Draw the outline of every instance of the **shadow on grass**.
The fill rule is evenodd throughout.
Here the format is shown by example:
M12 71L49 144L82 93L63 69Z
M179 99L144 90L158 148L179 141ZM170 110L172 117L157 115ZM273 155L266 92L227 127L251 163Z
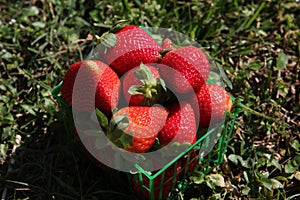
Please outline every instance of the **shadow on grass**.
M15 157L15 162L12 166L12 170L6 177L2 177L0 195L2 195L5 187L7 191L5 199L96 199L109 199L116 200L120 199L124 200L129 199L131 200L135 198L130 189L125 174L121 174L113 170L102 167L87 153L83 146L76 142L72 136L66 134L62 123L56 122L49 127L48 134L34 134L31 138L26 138L23 144L17 149Z

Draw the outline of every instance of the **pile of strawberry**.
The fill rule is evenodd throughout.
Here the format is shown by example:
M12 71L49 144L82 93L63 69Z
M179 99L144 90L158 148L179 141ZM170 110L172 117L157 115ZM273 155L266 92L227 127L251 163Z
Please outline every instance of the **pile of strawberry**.
M108 126L104 127L107 137L117 146L131 152L143 153L155 150L154 145L162 147L175 142L193 144L197 139L197 129L207 128L223 120L225 110L230 110L232 103L229 93L222 87L215 84L207 84L210 70L210 64L209 60L202 50L193 46L174 47L171 40L166 38L160 46L144 29L137 26L127 25L120 29L103 35L97 49L101 60L86 60L72 64L65 75L62 85L61 92L64 99L72 108L82 112L92 112L96 109L104 114L109 122ZM157 184L161 184L158 177ZM169 192L167 188L164 196ZM173 175L173 169L169 173Z

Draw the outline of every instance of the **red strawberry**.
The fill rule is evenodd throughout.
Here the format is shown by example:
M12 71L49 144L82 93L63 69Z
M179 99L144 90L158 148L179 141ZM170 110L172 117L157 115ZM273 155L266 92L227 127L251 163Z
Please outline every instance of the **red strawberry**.
M189 103L183 102L181 103L173 103L169 108L170 113L165 125L158 135L158 138L160 142L160 144L165 145L172 141L173 142L185 143L186 142L192 144L196 141L196 124L195 115L192 107Z
M209 61L207 57L203 52L203 51L196 47L192 46L185 46L171 51L165 54L165 55L162 59L161 64L167 65L161 68L161 74L162 78L166 81L170 88L179 93L187 93L193 90L197 92L206 81L208 77L210 69L210 65Z
M199 161L198 160L197 151L194 149L192 150L186 155L180 158L179 163L180 164L182 168L182 172L184 173L183 176L186 176L188 172L189 173L195 170L195 168L196 168Z
M123 148L128 151L137 153L141 153L145 152L149 150L153 144L159 132L164 125L168 115L168 112L165 108L156 106L149 107L143 106L130 106L122 108L115 113L112 118L110 124L108 131L108 137L112 142L118 146Z
M173 186L178 180L181 169L180 165L177 166L176 171L174 165L171 165L170 167L166 169L164 173L159 174L156 178L154 178L153 184L154 190L153 194L155 200L158 199L166 199L166 198L169 194L170 193ZM139 178L138 175L133 175L131 182L133 188L140 197L147 199L152 199L151 196L150 192L146 189L141 187L140 183L138 182ZM143 174L142 177L143 178L142 183L145 186L150 189L150 179Z
M229 111L231 109L232 103L230 96L230 94L222 87L218 85L214 84L206 84L201 87L201 88L196 94L190 102L194 102L192 105L199 108L199 113L196 113L196 116L199 120L200 127L204 128L208 128L209 126L219 122L223 120L225 117L224 111L227 110Z
M167 38L163 40L162 47L163 51L170 51L175 49L173 46L173 42L168 38Z
M122 87L124 96L127 103L132 106L144 105L148 105L148 106L152 105L161 101L161 96L162 90L165 86L163 80L159 78L161 77L158 71L154 66L141 64L139 68L134 68L126 73L122 82Z
M161 48L155 41L146 31L141 28L137 26L127 25L122 29L114 33L110 33L103 36L101 44L101 55L112 68L120 75L122 75L129 70L140 65L140 63L148 64L149 63L155 63L159 61Z
M85 111L89 112L93 111L96 106L100 110L107 115L110 115L113 109L117 106L119 97L120 89L120 81L117 75L109 66L104 63L100 61L92 60L84 60L86 61L78 62L72 64L66 73L63 81L61 90L63 98L74 108L81 111Z

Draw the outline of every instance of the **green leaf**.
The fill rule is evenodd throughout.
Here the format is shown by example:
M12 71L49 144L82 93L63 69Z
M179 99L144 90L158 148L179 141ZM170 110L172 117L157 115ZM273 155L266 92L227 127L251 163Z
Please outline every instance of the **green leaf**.
M129 119L128 118L126 115L117 115L119 116L115 116L110 122L107 135L110 140L116 145L121 148L127 148L131 144L133 136L133 133L128 133L124 132L129 123Z
M140 68L135 71L134 72L134 76L144 84L140 85L133 85L129 88L128 93L132 95L143 94L144 98L141 104L149 106L158 103L164 99L162 95L165 95L167 90L165 84L164 80L163 80L159 78L155 79L151 70L151 69L142 63L141 62L140 67Z
M273 166L280 170L281 172L282 168L278 161L274 159L272 159L271 162L269 162L267 166Z
M90 10L89 14L91 17L95 22L99 22L100 21L99 17L100 19L99 13L100 11L96 9L91 11Z
M35 116L36 116L36 113L34 109L33 110L34 107L30 105L24 104L22 104L21 107L27 112Z
M47 25L43 22L39 21L35 22L33 22L32 25L37 28L43 28Z
M288 180L286 177L282 176L279 176L275 177L276 180L281 181L287 182Z
M235 154L230 154L228 157L228 159L234 163L236 165L238 165L238 161L240 162L242 166L246 168L250 168L251 167L249 163L249 160L242 160L244 159L240 156Z
M78 16L75 18L77 23L81 25L87 26L91 26L91 24L89 23L81 17Z
M108 119L105 114L101 112L97 107L96 109L96 114L98 121L100 125L101 126L105 128L106 130L108 127Z
M278 58L276 64L276 70L280 70L284 68L288 63L288 56L282 52L279 52L278 54Z
M298 140L292 140L290 143L291 147L293 147L296 151L300 151L300 144Z
M296 172L298 168L298 166L295 160L291 160L286 164L284 170L285 168L285 173L289 174L292 173Z
M250 63L249 64L249 68L252 70L259 70L262 66L261 62L257 61Z
M161 86L165 92L166 91L167 91L166 85L165 81L161 78L158 78L157 81Z
M3 126L5 124L9 124L11 125L16 124L16 120L14 118L13 114L7 111L9 110L5 107L4 106L2 107L0 103L0 126Z
M7 91L8 91L14 96L18 95L17 94L17 90L11 83L6 80L3 80L3 83L5 87L4 91L5 90L7 89Z
M132 142L133 137L133 133L125 133L123 134L122 134L120 138L117 141L116 145L122 148L126 148L130 146Z
M207 179L209 180L208 183L210 182L213 185L210 185L212 186L208 185L209 186L212 188L214 188L214 186L223 187L225 187L226 186L225 181L223 176L219 174L209 174L211 175L207 175L206 178Z
M98 44L99 44L103 45L106 49L105 50L107 50L107 48L110 48L116 46L118 41L118 36L116 34L107 32L105 33L100 37L96 35L96 37Z
M236 165L238 165L238 159L240 156L239 155L231 154L228 156L228 159L234 163Z
M260 174L265 178L269 178L270 173L267 171L263 172Z
M115 124L116 128L118 128L120 130L125 130L125 129L128 125L129 124L129 120L127 116L125 115L120 115L115 117L114 117L111 122L114 124Z
M156 85L156 81L153 76L152 72L147 66L142 63L140 64L140 68L135 71L134 74L135 77L145 84L149 84L149 85L151 84Z
M200 172L196 172L198 173L194 173L196 174L191 177L191 178L195 184L201 184L205 182L206 181L205 176L206 175Z
M222 66L218 63L216 64L219 70L220 74L220 75L222 79L230 89L233 89L232 83L231 82L227 76Z
M35 6L30 6L32 7L28 7L24 9L22 13L23 15L23 17L35 16L39 14L39 9Z
M145 94L141 91L143 91L144 87L139 85L133 85L128 89L128 93L132 95L143 94Z
M3 141L12 136L13 132L12 131L12 127L3 127L5 128L0 127L1 138L0 139Z
M127 116L125 115L118 115L116 116L115 116L111 119L110 124L110 125L117 126L118 124L119 123L123 121L125 121L125 120L129 122L129 120ZM127 120L126 119L127 117Z
M245 148L246 143L245 140L242 140L240 144L240 154L241 156L245 155L245 154L247 150L247 148Z
M283 188L283 184L274 178L270 179L272 184L272 188L275 189Z
M242 190L242 194L245 196L248 195L251 189L251 188L246 185Z
M245 179L248 184L249 182L249 180L247 171L244 171L243 174Z
M272 186L272 181L271 180L266 178L262 178L260 181L263 185L265 187L269 190L272 190L273 184Z
M300 165L300 154L298 153L297 152L294 158L294 159L299 167Z
M256 164L258 168L262 167L266 165L266 159L264 158L260 158L256 160Z

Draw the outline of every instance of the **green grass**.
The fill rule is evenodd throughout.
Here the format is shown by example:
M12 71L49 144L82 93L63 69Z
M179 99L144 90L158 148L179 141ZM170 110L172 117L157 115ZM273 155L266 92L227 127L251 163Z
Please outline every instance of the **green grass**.
M16 1L0 0L0 123L0 197L6 187L6 199L133 199L127 184L123 187L96 163L88 158L86 152L65 133L62 124L59 120L58 108L50 93L51 89L60 82L69 66L74 62L83 59L95 44L93 35L105 32L117 21L127 19L131 24L170 28L188 35L202 45L213 58L222 66L233 85L231 92L235 97L240 97L245 105L272 118L268 120L243 109L239 115L231 142L223 165L207 176L203 176L199 171L193 177L195 185L184 194L184 199L272 199L300 199L300 143L299 122L300 104L299 100L300 90L299 76L300 40L300 4L292 0L251 1L241 0L189 1L168 1L164 0L152 1L148 4L138 0L117 2L85 0L81 1L66 1L62 0L36 1L22 0ZM13 158L15 162L11 164L11 154L17 134L23 138Z

